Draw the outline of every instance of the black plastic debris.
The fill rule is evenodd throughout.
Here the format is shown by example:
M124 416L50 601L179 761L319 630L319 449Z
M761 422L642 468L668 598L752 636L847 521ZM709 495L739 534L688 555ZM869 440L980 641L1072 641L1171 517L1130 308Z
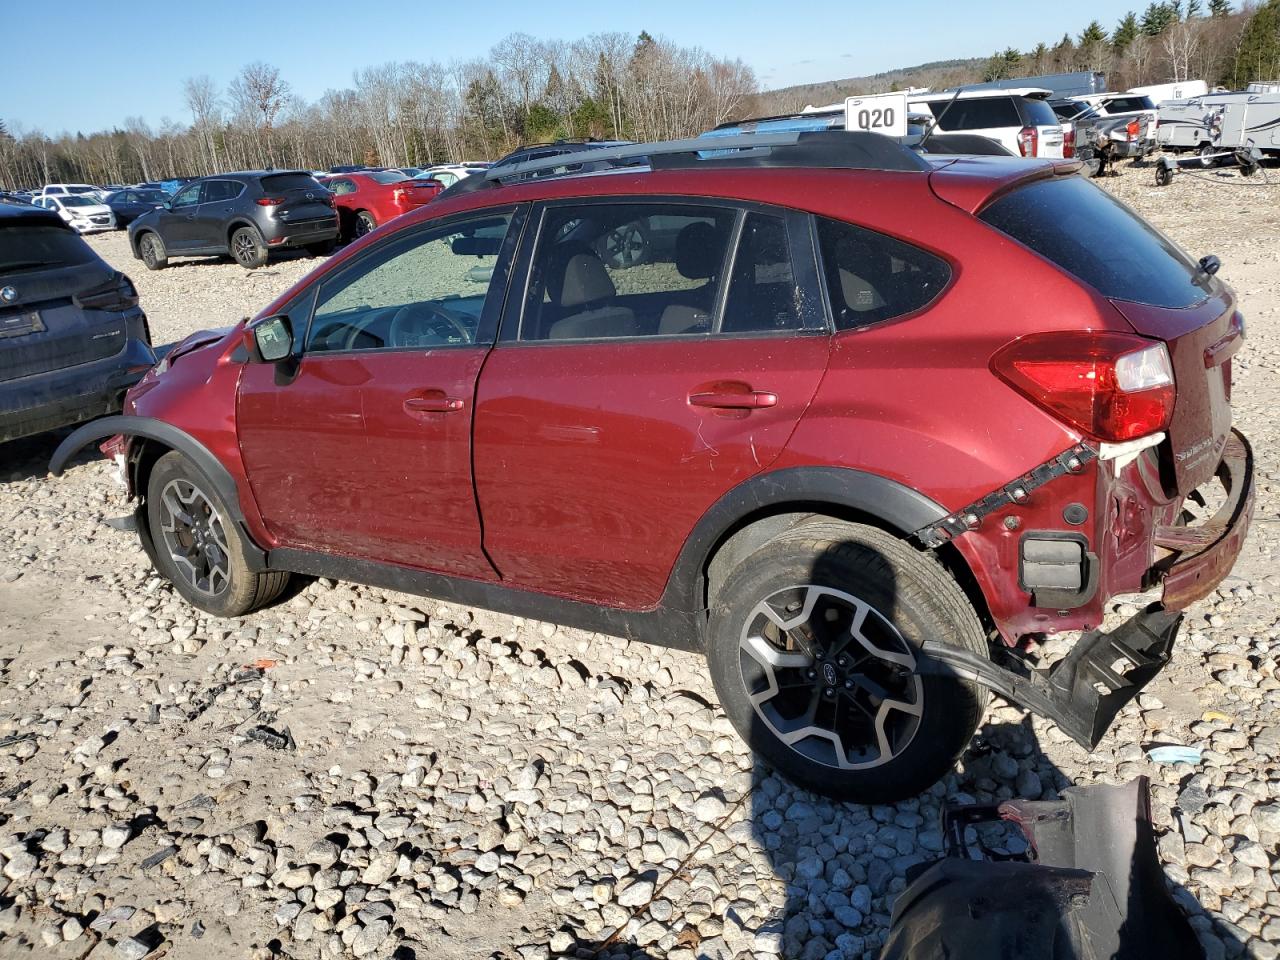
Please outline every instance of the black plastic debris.
M296 750L296 743L288 727L278 730L264 724L260 724L247 730L245 734L248 738L262 743L270 749L277 750Z
M179 848L175 845L168 845L152 854L143 860L141 865L144 870L150 869L160 864L178 852Z
M1141 777L1122 786L1099 785L1069 788L1058 801L1013 800L997 805L970 805L948 808L942 817L946 856L918 872L895 904L890 932L879 960L1124 960L1203 960L1204 953L1192 927L1168 892L1156 852L1150 814L1148 779ZM1018 826L1031 847L1021 859L992 852L968 840L980 824L1002 822Z

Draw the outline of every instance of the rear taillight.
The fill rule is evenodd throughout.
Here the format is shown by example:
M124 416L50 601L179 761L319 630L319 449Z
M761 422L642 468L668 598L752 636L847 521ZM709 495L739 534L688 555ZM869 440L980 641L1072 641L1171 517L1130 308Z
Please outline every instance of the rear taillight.
M256 199L256 205L265 206L277 206L282 204L285 202L285 198L281 197L264 197Z
M1038 155L1038 141L1039 137L1037 128L1033 126L1026 126L1020 130L1017 136L1017 141L1021 155L1025 157L1034 157Z
M1175 388L1170 358L1165 344L1126 334L1065 331L1031 335L1006 345L991 358L991 369L1015 389L1069 425L1101 441L1121 442L1155 434L1168 426L1175 404Z
M1075 150L1075 130L1071 129L1064 132L1064 139L1063 154L1064 158L1073 158Z
M1126 131L1130 140L1134 140L1138 138L1141 127L1138 119L1133 119L1126 126Z
M137 291L128 277L121 273L115 273L106 283L73 296L73 301L76 306L85 309L105 310L115 312L123 312L137 306L139 301Z

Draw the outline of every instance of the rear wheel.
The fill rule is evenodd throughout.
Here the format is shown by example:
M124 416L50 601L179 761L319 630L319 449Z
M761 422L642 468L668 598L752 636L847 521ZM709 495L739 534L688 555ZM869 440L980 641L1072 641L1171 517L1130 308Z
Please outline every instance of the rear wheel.
M278 571L259 573L250 570L242 533L211 484L185 456L175 451L163 455L155 464L147 485L147 518L159 570L191 605L224 618L243 615L276 599L288 583L290 574Z
M357 212L355 224L355 237L360 238L376 229L377 225L376 219L370 212L362 210Z
M1199 160L1199 165L1203 168L1210 168L1216 166L1218 161L1214 156L1218 151L1212 144L1206 142L1201 145L1197 152Z
M232 256L241 266L247 269L256 269L266 264L268 257L268 248L257 230L251 227L242 227L235 230L232 234L230 244Z
M145 232L139 240L139 251L145 266L150 270L158 270L164 268L167 264L167 254L163 242L159 236L152 232Z
M918 652L924 640L938 641L987 655L986 639L977 616L957 585L935 560L879 529L859 525L825 521L803 525L769 542L738 564L712 599L707 642L708 665L722 705L741 737L771 764L803 787L843 800L883 803L909 797L929 787L950 769L976 730L987 695L980 686L950 675L919 672Z

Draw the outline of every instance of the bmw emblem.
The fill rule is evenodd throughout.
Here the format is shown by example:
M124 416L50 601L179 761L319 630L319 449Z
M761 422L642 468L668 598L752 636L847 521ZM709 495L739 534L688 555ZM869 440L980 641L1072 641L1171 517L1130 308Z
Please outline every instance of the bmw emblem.
M0 289L0 300L8 304L14 303L18 298L18 292L13 286L5 286Z

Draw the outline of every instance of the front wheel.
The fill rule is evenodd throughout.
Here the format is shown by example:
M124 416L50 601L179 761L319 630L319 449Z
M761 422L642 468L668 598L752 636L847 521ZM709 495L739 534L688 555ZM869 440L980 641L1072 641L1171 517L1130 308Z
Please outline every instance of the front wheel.
M875 528L824 520L801 525L765 544L734 568L712 600L707 641L709 668L722 705L733 725L755 752L799 785L837 799L869 803L898 801L927 789L952 767L976 730L987 697L980 686L952 675L919 671L919 649L924 640L936 640L987 656L986 640L978 618L959 587L934 558Z
M146 232L139 241L139 251L144 264L148 270L159 270L167 266L167 254L163 242L158 235L152 232Z
M251 227L241 227L233 232L230 245L233 258L243 267L247 269L256 269L265 265L268 258L268 248L258 231Z
M153 468L147 486L147 519L159 572L172 582L176 590L192 605L223 618L243 615L274 600L286 587L290 574L278 571L258 573L250 569L242 533L211 484L185 456L175 451L162 455Z

